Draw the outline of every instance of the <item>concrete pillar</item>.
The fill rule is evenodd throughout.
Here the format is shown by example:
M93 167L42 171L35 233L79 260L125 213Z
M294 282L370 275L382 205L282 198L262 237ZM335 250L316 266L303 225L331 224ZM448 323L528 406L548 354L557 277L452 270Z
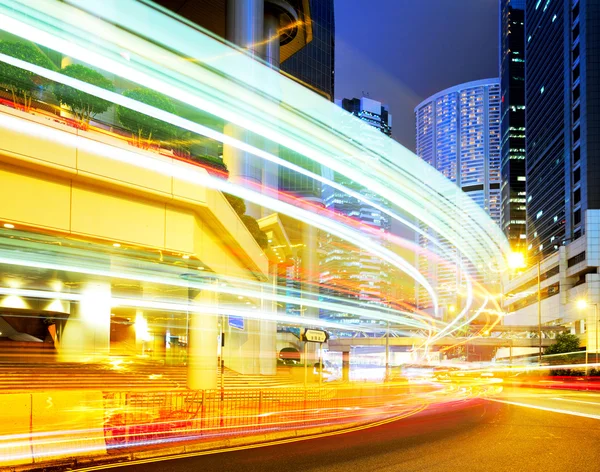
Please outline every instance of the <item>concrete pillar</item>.
M248 52L254 55L260 56L262 51L264 16L264 0L227 0L226 39L239 46L248 50Z
M303 226L303 233L302 235L304 247L302 253L302 268L303 294L306 294L307 298L318 300L319 292L319 283L320 271L318 251L318 229L306 222ZM304 316L312 318L319 318L319 313L318 308L310 306L305 306Z
M277 322L268 320L260 320L260 374L265 375L276 375L277 369ZM262 312L266 314L273 315L277 315L277 303L273 300L265 300L264 297L261 301ZM272 285L270 289L273 293L276 293L277 287L277 264L270 264L269 268Z
M265 44L264 53L264 58L266 62L274 68L279 68L280 64L280 44L279 31L280 22L279 15L273 8L269 8L265 11L264 22L264 40Z
M63 330L60 342L59 357L62 361L73 362L85 361L91 358L100 357L109 355L110 340L111 298L111 286L109 282L87 282L83 284L81 291L82 300L78 303L71 303L71 312Z
M142 310L136 310L136 315L134 324L136 344L136 354L139 355L143 354L148 347L146 344L150 341L150 336L148 324L146 319Z
M189 313L187 376L187 387L193 390L212 389L218 388L218 342L219 338L218 317L216 310L217 302L217 293L204 290L200 292L192 291L193 302L202 306L194 308L194 312Z
M262 58L264 31L264 0L227 0L226 39L239 46L246 49L249 53ZM263 167L260 159L229 145L223 145L223 159L229 171L229 180L234 183L238 183L242 185L262 185L263 175ZM241 141L250 143L251 138L250 133L232 124L227 124L224 128L224 133ZM260 209L257 205L246 201L247 214L256 218L262 217Z
M349 351L346 351L342 352L342 379L345 383L350 381L350 353Z

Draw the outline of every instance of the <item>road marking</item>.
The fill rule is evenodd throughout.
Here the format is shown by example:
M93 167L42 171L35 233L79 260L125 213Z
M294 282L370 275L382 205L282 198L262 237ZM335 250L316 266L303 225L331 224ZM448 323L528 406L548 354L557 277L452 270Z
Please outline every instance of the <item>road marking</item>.
M556 398L552 398L552 400L556 400L563 401L580 403L584 404L588 404L593 405L600 406L600 403L598 402L593 402L578 400L555 397Z
M528 408L536 409L555 413L566 414L570 415L583 417L600 420L600 415L587 414L568 410L564 410L545 407L524 403L508 401L504 400L492 399L488 399L490 401L512 405L517 406Z
M123 467L163 461L190 458L200 456L230 452L284 444L338 435L362 430L380 426L397 421L421 412L429 406L424 404L404 414L376 422L335 431L301 437L288 438L269 442L252 444L213 450L209 450L158 457L128 461L117 463L100 465L83 468L73 469L79 472L88 472L112 468Z

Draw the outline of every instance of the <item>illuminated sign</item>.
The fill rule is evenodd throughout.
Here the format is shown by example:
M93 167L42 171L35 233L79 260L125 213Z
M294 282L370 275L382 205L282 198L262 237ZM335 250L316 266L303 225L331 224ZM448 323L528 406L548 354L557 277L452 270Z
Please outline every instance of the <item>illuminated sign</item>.
M244 318L239 316L235 316L229 315L228 318L228 322L230 327L238 329L243 330L245 326L244 322Z
M300 340L307 342L324 343L329 339L329 335L326 331L313 329L304 329L301 334Z

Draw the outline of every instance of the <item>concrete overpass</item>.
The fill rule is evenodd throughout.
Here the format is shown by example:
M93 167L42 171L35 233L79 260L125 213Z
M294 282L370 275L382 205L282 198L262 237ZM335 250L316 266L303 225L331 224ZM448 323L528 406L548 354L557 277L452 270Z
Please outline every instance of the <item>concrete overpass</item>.
M498 325L488 330L481 326L470 326L470 336L444 336L432 342L429 346L444 347L467 343L471 346L515 347L539 347L538 326L512 326ZM389 341L389 346L397 346L410 347L423 345L426 336L390 336L388 341L385 336L375 337L334 338L328 342L329 350L340 352L349 352L352 347L364 347L385 346ZM554 343L557 334L566 331L566 328L559 326L542 326L542 346L546 347Z
M126 326L132 332L135 320L136 333L127 341L161 356L178 339L199 357L199 363L190 367L192 388L213 388L217 387L218 317L210 311L187 317L151 307L156 300L185 304L189 301L215 307L218 299L210 292L170 286L148 281L148 274L164 272L192 272L203 275L215 274L253 281L266 281L269 277L269 260L222 193L114 159L106 158L108 153L121 153L130 159L157 160L199 172L207 171L192 164L132 146L124 140L96 130L83 131L47 117L0 106L0 200L5 203L0 208L0 253L2 278L0 308L16 308L38 313L63 313L67 321L56 333L55 342L65 360L87 360L108 354L124 344L115 341L115 332ZM275 321L247 320L241 329L225 326L227 342L224 352L229 367L244 374L274 374L276 369L276 325ZM36 291L43 298L28 296ZM116 297L122 300L117 307L113 301ZM139 333L138 326L146 326L145 332Z

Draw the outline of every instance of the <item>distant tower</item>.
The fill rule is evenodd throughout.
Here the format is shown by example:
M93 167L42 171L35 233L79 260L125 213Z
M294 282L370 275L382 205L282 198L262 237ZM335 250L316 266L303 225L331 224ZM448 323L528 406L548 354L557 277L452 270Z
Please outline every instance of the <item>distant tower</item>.
M378 257L358 248L335 236L325 233L322 237L321 243L324 250L321 262L320 274L321 292L348 298L355 298L373 306L388 306L391 292L390 266ZM339 190L325 185L323 192L323 204L329 209L337 213L354 219L364 225L368 225L374 232L388 233L391 228L390 216ZM392 117L386 106L377 101L364 97L351 99L336 100L336 103L388 136L391 134ZM358 186L353 182L340 176L328 175L336 181L364 195L370 200L382 205L388 203L375 192ZM331 316L327 313L321 313L325 316Z
M442 91L426 99L415 108L417 155L443 174L484 209L496 223L500 224L501 215L500 180L500 85L498 77L461 84ZM439 265L421 254L417 262L419 269L437 289L441 307L457 304L457 293L461 275L459 271ZM422 286L417 288L417 303L420 308L429 308L431 301ZM481 279L474 268L470 268L468 263L454 253L455 261L477 279ZM421 247L433 250L431 243L423 236L418 236ZM453 249L449 246L447 252L452 254ZM429 232L429 228L421 227L424 231Z
M501 94L501 144L502 152L501 159L502 195L501 226L504 233L509 240L512 250L522 252L526 250L526 188L525 115L525 0L500 0L500 72Z

